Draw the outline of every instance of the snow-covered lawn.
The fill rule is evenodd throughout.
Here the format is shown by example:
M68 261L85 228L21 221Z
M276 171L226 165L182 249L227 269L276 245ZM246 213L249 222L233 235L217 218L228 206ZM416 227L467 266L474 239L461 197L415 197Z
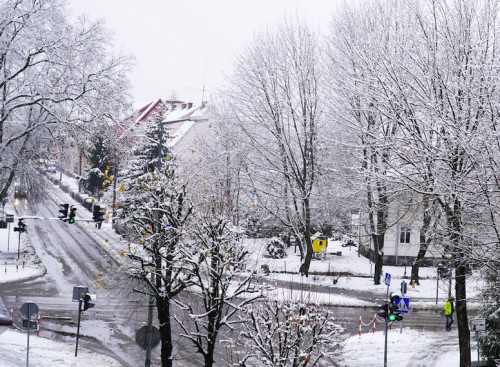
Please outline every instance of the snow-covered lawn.
M303 289L310 285L320 285L342 289L372 292L384 297L387 292L387 287L383 282L379 285L373 285L373 265L368 258L358 255L357 247L342 247L341 241L329 241L326 256L312 261L310 270L311 274L307 278L298 274L298 270L300 266L300 255L291 247L286 249L287 257L280 259L264 258L264 249L267 239L247 239L244 244L248 249L251 257L247 268L252 269L261 269L261 265L268 264L271 274L267 277L272 285L272 280L277 280L301 283ZM383 272L391 274L391 283L388 291L400 294L401 282L406 280L407 286L407 293L405 297L410 298L413 305L423 308L435 308L436 290L438 286L438 303L437 307L441 308L447 297L449 283L448 279L441 279L437 282L437 269L433 267L422 267L419 272L421 278L419 285L412 288L408 278L411 273L411 267L397 266L384 266ZM468 279L467 292L469 298L476 298L483 283L478 273ZM342 299L335 303L334 295L330 295L327 303L337 305L353 305ZM341 276L327 276L326 273L339 273ZM452 292L455 287L452 283ZM332 255L339 253L342 255Z
M75 358L75 344L53 341L46 338L38 337L31 333L29 340L29 365L40 367L69 366L88 367L118 367L122 365L115 360L106 356L94 353L80 346L78 350L78 354ZM27 334L6 328L7 327L0 327L0 367L17 367L26 365L27 353Z
M401 334L398 327L388 332L387 357L387 365L401 367L454 367L459 366L458 337L456 330L450 333L445 331L439 332L426 332L413 330L405 328ZM383 366L385 337L382 331L377 331L373 334L369 333L350 337L343 343L341 359L336 363L340 367L368 367ZM473 343L471 353L472 360L477 360L477 352Z

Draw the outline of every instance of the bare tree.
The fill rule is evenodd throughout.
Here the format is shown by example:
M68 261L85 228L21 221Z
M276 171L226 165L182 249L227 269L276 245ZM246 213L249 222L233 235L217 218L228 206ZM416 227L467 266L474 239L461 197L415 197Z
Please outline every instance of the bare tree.
M127 57L109 57L107 34L101 23L88 21L81 17L73 26L68 23L64 6L58 0L6 0L0 6L0 166L0 197L5 197L16 172L28 170L29 166L25 161L38 158L39 137L45 133L47 145L54 136L50 135L52 127L75 125L85 122L98 120L102 122L122 112L126 105L128 85L126 75L130 63Z
M191 233L193 237L191 245L185 245L184 255L186 260L190 262L191 275L194 286L191 288L195 297L199 297L199 303L184 304L178 299L177 304L186 311L193 325L188 321L175 317L183 331L182 336L190 340L195 347L197 352L203 356L204 366L209 367L213 366L215 362L214 356L219 335L225 329L233 330L234 326L239 323L238 313L245 306L260 298L261 294L250 287L255 272L243 273L248 252L242 247L241 241L242 231L231 224L230 220L225 213L225 204L213 198L206 198L202 206L198 208L198 212L195 225Z
M246 176L243 184L247 186L248 195L254 198L257 206L278 220L282 226L293 232L299 247L303 261L299 271L307 276L312 256L311 231L312 215L311 200L317 180L318 160L317 151L321 137L319 133L321 116L319 105L321 96L320 85L319 51L316 35L304 24L297 22L292 24L284 24L273 34L269 33L259 36L236 63L236 70L231 79L230 100L232 111L231 121L244 133L242 144L246 144L248 151L244 165Z
M330 80L335 81L329 86L334 97L330 102L335 117L357 137L348 136L345 142L358 157L358 167L352 167L354 180L362 190L366 211L368 239L373 245L373 256L375 265L374 283L379 285L382 274L385 236L386 232L394 223L389 221L389 209L397 191L390 174L390 162L393 158L393 147L398 128L396 121L388 117L385 110L387 103L382 93L383 89L380 84L384 82L383 66L378 60L388 54L394 56L390 43L385 41L386 25L383 21L383 14L374 7L370 11L370 19L360 17L356 10L346 8L342 14L332 22L332 31L327 45L328 49L327 54Z
M365 36L369 37L376 30L383 35L382 42L361 44L349 59L358 65L366 62L367 51L372 55L376 73L356 74L355 82L351 76L351 83L361 83L366 92L361 95L375 100L374 106L380 115L397 126L396 133L391 141L377 139L378 144L389 149L392 158L385 161L392 183L406 187L432 206L423 205L438 213L432 219L424 216L423 233L427 226L435 229L426 233L437 238L443 245L443 256L451 262L455 271L455 287L457 322L459 330L460 367L470 365L470 334L468 326L466 284L472 254L488 248L488 241L496 241L494 214L490 216L490 230L483 236L474 235L483 225L470 217L474 210L489 208L492 214L496 211L496 194L477 183L492 176L482 168L498 156L498 150L486 148L497 146L484 143L497 136L496 124L498 89L498 74L496 64L498 45L498 18L499 2L489 2L456 0L443 2L423 0L409 3L383 1L370 3L367 9L353 12L362 19L361 25L376 20L382 27L365 30ZM429 236L421 240L424 246L429 242Z
M253 359L265 362L265 366L282 367L298 367L317 366L322 359L326 359L335 353L336 346L335 339L342 329L331 320L327 312L321 312L315 304L309 305L268 300L247 307L241 315L245 322L240 338L247 347L248 351L238 363L239 367L253 366Z

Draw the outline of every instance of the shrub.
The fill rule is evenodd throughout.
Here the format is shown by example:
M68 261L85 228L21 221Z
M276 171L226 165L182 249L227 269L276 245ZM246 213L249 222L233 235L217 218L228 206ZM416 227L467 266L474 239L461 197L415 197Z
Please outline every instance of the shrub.
M266 246L266 250L264 254L265 257L276 259L280 259L286 257L287 255L285 250L286 246L285 243L275 237L268 242Z

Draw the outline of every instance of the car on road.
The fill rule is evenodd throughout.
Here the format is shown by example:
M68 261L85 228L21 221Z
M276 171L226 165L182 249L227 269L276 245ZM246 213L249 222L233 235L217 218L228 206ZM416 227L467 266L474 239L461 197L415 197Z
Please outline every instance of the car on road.
M15 183L14 190L14 198L27 198L28 196L28 190L26 185L24 184Z

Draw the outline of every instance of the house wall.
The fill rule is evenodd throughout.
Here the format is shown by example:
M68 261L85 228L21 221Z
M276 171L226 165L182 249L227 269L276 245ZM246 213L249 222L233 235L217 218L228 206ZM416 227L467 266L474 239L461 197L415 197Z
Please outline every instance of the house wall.
M383 253L384 253L384 264L389 265L411 265L416 258L420 248L420 233L422 225L422 213L418 210L419 206L414 203L418 203L418 198L413 198L413 204L411 205L394 202L389 210L388 219L389 227L385 233ZM360 246L360 254L373 259L373 245L370 234L368 220L368 215L362 214L360 218L360 233L359 238ZM424 264L429 265L440 262L442 257L442 253L439 244L431 244L428 249L425 256ZM405 234L402 241L401 234L402 230ZM409 231L409 238L405 235Z

